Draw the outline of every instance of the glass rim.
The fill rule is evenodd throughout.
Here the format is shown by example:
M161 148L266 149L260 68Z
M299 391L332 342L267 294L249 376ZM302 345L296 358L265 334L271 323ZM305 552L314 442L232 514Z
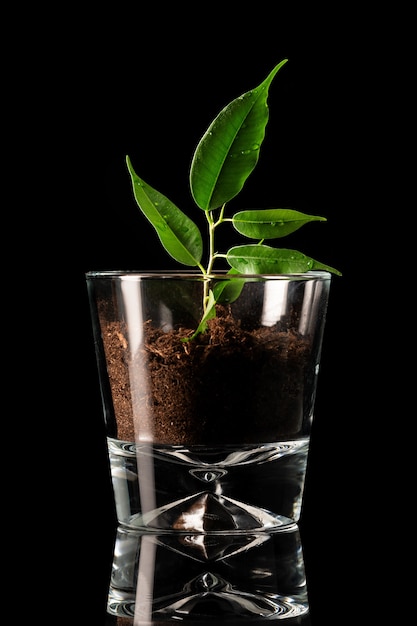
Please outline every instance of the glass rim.
M178 279L196 280L200 281L211 280L228 280L232 279L252 280L330 280L332 276L329 271L321 270L310 270L306 272L296 273L268 274L229 274L227 270L219 270L210 274L206 274L193 270L93 270L85 272L86 280L101 279L118 279L123 278L137 280L148 280L157 279L161 280Z

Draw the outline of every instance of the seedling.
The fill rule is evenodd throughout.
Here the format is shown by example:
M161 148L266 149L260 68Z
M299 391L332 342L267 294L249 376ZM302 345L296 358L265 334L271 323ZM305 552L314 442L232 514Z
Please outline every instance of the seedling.
M267 102L270 86L275 76L289 59L284 59L276 65L263 82L253 89L244 93L224 107L212 122L197 145L191 163L189 179L191 193L196 206L205 213L208 229L207 251L204 246L202 234L197 224L164 195L152 187L136 174L128 155L126 160L132 183L134 196L139 208L155 229L162 245L168 254L180 264L198 268L204 276L212 276L217 259L224 259L230 267L229 272L231 289L224 289L224 285L212 290L207 287L204 297L204 315L194 335L205 330L207 320L215 315L215 302L229 301L239 293L239 283L237 278L233 279L234 274L285 274L302 273L312 270L322 270L341 275L338 270L292 249L272 247L263 242L285 237L309 222L326 221L325 217L310 215L291 209L255 209L239 211L230 217L226 216L226 204L238 195L257 163L269 116L269 110ZM217 252L215 242L215 234L220 225L230 222L239 234L256 242L234 246L225 252ZM207 260L205 265L202 258L206 251Z

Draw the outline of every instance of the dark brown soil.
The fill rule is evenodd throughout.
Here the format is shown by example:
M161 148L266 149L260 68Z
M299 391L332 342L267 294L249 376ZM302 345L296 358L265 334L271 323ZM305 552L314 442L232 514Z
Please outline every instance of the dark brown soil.
M194 329L181 328L167 332L153 327L151 320L145 324L143 346L135 355L129 354L126 330L114 322L109 323L103 333L103 337L117 428L117 438L128 441L150 441L176 445L269 442L299 434L302 426L305 382L311 375L310 345L307 340L293 331L274 327L242 329L227 309L219 306L216 317L208 322L208 331L187 342L182 339L191 335Z

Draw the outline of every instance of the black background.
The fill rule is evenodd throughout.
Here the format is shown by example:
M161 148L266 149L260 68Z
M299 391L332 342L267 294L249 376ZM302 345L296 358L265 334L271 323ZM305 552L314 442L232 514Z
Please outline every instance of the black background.
M291 19L280 14L280 5L255 4L244 17L242 8L234 8L226 21L223 5L196 5L188 11L159 7L148 13L130 8L73 16L63 16L33 65L36 88L27 92L33 122L19 145L24 163L41 172L37 182L23 188L20 214L30 235L33 221L36 237L26 253L27 266L47 273L50 283L42 289L38 282L30 303L43 330L33 352L42 356L40 368L34 367L36 407L51 417L41 429L41 439L51 436L58 448L44 468L48 479L45 496L54 513L47 516L58 536L53 543L59 580L66 578L61 590L76 624L78 616L100 626L103 622L115 524L105 445L105 437L85 282L85 271L104 269L178 269L160 247L153 230L139 212L133 199L124 157L129 154L138 174L198 221L188 187L189 164L196 144L212 119L227 102L260 83L280 59L290 59L271 84L269 99L270 117L258 165L230 209L288 207L327 218L327 223L311 223L287 239L285 243L343 272L332 280L301 526L313 626L321 626L323 614L357 603L370 582L368 555L372 541L372 473L365 462L364 441L368 427L364 423L374 404L370 379L370 350L362 322L372 322L367 303L375 296L360 278L367 267L372 215L378 208L371 163L378 148L375 143L374 93L383 83L379 62L387 49L364 45L369 31L360 14L330 14L298 5ZM88 611L74 601L74 597L87 599ZM39 305L43 290L49 306ZM39 209L33 213L33 196ZM360 403L360 437L357 418ZM59 423L58 438L52 430Z

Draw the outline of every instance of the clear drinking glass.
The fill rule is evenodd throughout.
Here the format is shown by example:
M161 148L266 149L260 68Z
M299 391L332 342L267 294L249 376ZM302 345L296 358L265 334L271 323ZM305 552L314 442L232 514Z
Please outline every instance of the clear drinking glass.
M221 273L208 277L188 272L147 272L99 271L86 274L95 344L117 518L122 527L146 533L178 533L183 535L272 532L295 525L300 517L322 344L331 278L328 272L281 275L229 275ZM219 304L210 309L212 293ZM195 333L202 323L202 332Z

